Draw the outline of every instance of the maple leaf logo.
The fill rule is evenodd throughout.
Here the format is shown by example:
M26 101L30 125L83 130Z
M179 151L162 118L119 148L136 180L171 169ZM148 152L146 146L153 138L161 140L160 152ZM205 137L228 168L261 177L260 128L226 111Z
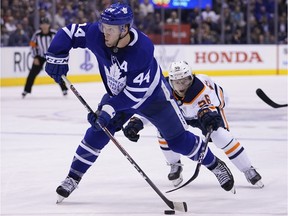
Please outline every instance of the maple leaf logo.
M115 79L119 79L121 74L120 70L117 65L117 63L116 65L115 63L110 66L110 71L109 72L110 76L114 77Z
M118 67L116 63L115 63L111 65L109 69L105 66L105 71L107 79L107 84L109 88L113 94L113 95L117 95L118 93L122 91L126 84L126 76L122 77L121 76L122 74L119 67Z
M127 7L124 7L120 10L125 14L129 13L128 12L128 11Z

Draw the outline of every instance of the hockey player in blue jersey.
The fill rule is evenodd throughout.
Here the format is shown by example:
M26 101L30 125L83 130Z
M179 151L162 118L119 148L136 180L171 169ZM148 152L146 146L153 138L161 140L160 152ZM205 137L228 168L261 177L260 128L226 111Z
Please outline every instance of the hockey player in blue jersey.
M201 74L194 75L191 68L186 61L176 61L171 63L168 74L170 74L166 78L172 89L174 98L176 99L188 124L195 128L200 129L204 136L207 134L207 127L213 127L213 132L211 135L211 140L218 148L222 149L231 161L245 176L248 182L261 188L265 185L261 181L262 178L252 165L249 159L245 149L229 130L229 126L226 118L224 109L227 105L229 99L222 87L216 83L208 76ZM176 186L182 182L182 165L180 159L180 154L174 152L170 150L164 138L158 132L158 140L162 151L168 163L171 167L171 171L168 175L168 179ZM139 138L139 131L143 129L143 125L148 123L146 119L141 117L132 117L123 130L125 135L132 141L137 142ZM199 112L204 112L205 114L199 119Z
M74 190L90 166L95 162L102 150L109 141L108 136L100 129L105 126L112 134L121 129L122 125L135 113L148 119L161 133L172 150L186 156L192 160L197 160L203 143L199 137L188 131L186 122L176 102L173 98L169 85L162 74L161 69L154 57L154 47L150 39L139 31L133 28L133 12L127 4L113 4L102 12L100 20L94 23L71 24L58 31L48 50L46 56L47 62L45 70L57 83L61 82L61 76L67 74L69 52L71 48L89 48L98 60L100 73L107 93L103 98L96 112L88 114L88 120L91 124L76 151L67 177L56 190L59 202L68 197ZM212 170L216 170L223 180L223 188L228 191L234 190L234 178L225 163L215 157L208 147L204 157L203 164Z

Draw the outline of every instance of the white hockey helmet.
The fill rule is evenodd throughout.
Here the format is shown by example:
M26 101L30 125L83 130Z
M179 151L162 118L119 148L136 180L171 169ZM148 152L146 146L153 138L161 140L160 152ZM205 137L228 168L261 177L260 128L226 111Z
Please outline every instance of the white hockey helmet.
M169 69L169 80L177 80L182 79L186 77L191 77L193 80L192 70L191 68L186 61L174 61L176 62L172 62Z
M191 68L186 61L175 61L177 62L172 62L169 69L169 83L172 88L179 96L184 97L186 93L187 90L191 85L193 81L193 76Z

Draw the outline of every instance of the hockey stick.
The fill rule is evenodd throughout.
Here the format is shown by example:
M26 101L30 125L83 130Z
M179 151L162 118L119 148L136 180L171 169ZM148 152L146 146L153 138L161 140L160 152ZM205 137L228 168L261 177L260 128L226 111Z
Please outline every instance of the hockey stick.
M100 125L101 128L111 140L118 148L121 152L133 166L141 175L152 188L162 199L171 209L183 212L187 212L187 206L186 202L174 202L169 200L155 185L139 166L137 164L134 160L128 153L120 144L107 128ZM66 84L85 107L88 111L89 112L94 112L84 99L72 84L66 77L67 76L61 75L62 78Z
M287 107L288 105L288 104L278 104L273 101L264 93L262 89L258 88L256 91L256 94L267 104L274 108L276 108Z
M199 173L200 169L201 166L204 158L206 149L207 149L208 143L210 139L211 135L213 131L212 128L206 135L204 143L202 146L200 154L198 160L195 170L195 171L192 177L185 183L177 188L167 191L165 192L168 193L169 193L177 190L181 188L182 188L190 183L195 179L196 179Z

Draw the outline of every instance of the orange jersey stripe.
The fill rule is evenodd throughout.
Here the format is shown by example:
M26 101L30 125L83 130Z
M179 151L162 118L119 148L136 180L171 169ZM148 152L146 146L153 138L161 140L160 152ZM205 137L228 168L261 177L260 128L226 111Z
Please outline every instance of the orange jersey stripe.
M240 144L238 141L232 148L225 152L226 156L227 155L231 153L240 146Z
M166 145L167 145L167 142L165 141L158 140L159 144Z

